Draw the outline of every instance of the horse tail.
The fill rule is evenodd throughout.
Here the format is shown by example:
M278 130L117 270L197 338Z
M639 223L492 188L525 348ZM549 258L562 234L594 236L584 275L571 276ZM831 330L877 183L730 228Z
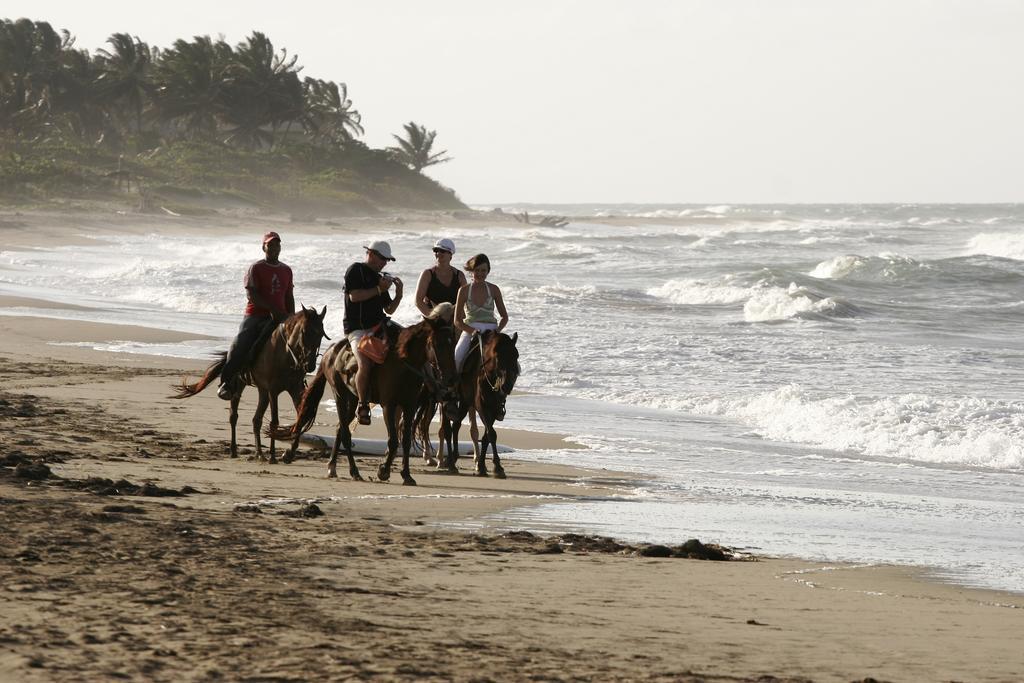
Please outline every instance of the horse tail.
M325 363L321 363L312 381L303 393L297 412L296 422L291 425L278 427L273 429L269 428L264 432L269 436L278 440L290 440L309 430L313 425L317 412L319 404L324 394L327 381L325 370Z
M425 440L429 441L429 425L437 409L437 402L434 397L432 392L424 386L421 390L419 399L413 420L415 435Z
M194 383L190 384L183 378L180 383L171 385L176 393L167 398L181 399L190 397L199 393L220 376L226 362L227 352L220 352L216 361L208 367L201 379Z

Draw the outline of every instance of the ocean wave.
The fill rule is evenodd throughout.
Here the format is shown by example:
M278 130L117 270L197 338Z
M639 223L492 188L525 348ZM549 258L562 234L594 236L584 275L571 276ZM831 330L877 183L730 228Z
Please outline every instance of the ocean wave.
M693 406L695 413L727 416L751 425L763 437L772 440L816 445L839 451L853 451L866 455L924 462L1010 469L1024 469L1024 403L996 401L977 397L955 397L937 398L919 394L910 394L873 399L846 397L817 398L797 385L789 385L773 391L742 399L713 399Z
M1024 235L1020 234L990 233L983 233L972 237L965 248L965 255L985 255L1016 260L1024 260Z
M325 278L315 278L307 280L299 281L295 283L297 290L302 289L319 289L340 292L343 288L343 281Z
M923 262L892 252L882 252L878 256L868 257L852 254L837 256L818 263L807 275L820 279L841 279L853 277L869 280L904 280L916 277L923 271L936 271L936 265Z
M824 318L853 317L859 314L858 308L837 298L825 297L795 283L790 283L789 288L775 287L758 288L744 305L744 320L751 323L779 321L796 318L808 318L817 319Z
M674 279L647 290L648 295L667 300L674 304L689 305L732 304L747 300L751 295L752 289L729 284L728 281L718 282L695 279Z
M508 286L503 289L506 301L516 300L520 303L527 303L531 305L537 305L541 303L546 303L570 301L582 301L594 296L599 290L593 285L574 286L560 284L556 283L534 287Z

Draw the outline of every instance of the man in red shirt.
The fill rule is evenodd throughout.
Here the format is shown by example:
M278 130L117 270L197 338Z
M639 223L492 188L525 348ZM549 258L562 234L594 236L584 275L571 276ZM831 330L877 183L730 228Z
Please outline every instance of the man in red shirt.
M250 266L245 277L244 284L248 299L244 317L237 334L229 349L224 367L221 372L221 383L217 393L220 398L228 400L232 397L232 381L249 359L253 346L265 331L273 325L282 321L294 312L293 278L291 269L279 260L281 239L278 233L270 231L263 236L263 248L266 257Z

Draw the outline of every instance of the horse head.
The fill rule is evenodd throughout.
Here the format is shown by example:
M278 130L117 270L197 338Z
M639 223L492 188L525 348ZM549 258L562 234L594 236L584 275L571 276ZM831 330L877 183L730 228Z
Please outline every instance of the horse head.
M324 329L323 323L327 309L325 305L319 314L312 306L308 308L303 305L301 311L286 322L286 326L294 320L290 330L286 330L286 340L288 351L296 365L308 373L315 371L321 343L323 339L330 340Z
M480 377L494 395L497 403L497 412L496 419L501 420L505 417L505 399L512 391L521 371L517 346L518 332L511 336L498 332L484 332L482 337L483 361L480 370Z

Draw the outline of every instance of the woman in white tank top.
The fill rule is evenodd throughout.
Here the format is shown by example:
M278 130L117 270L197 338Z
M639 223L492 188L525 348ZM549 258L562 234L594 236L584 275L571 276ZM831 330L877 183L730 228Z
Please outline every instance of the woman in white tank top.
M496 286L486 281L490 271L490 263L486 254L477 254L466 263L466 272L472 274L472 280L460 289L457 295L455 306L456 310L454 324L462 333L455 349L456 370L461 371L469 351L474 332L488 330L500 331L507 325L508 317L500 289Z

